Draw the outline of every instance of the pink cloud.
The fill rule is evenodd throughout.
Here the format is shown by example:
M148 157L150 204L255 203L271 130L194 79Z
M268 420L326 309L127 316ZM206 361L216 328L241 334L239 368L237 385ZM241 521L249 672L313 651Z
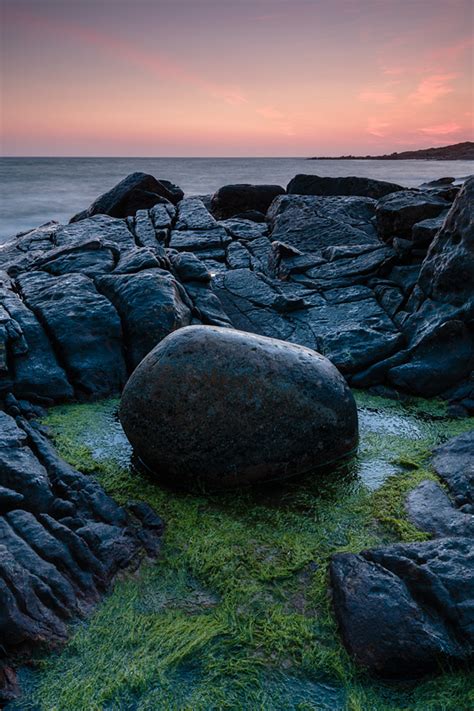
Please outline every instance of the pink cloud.
M450 93L454 90L451 84L458 75L454 73L447 73L443 74L437 74L426 77L420 81L415 91L411 94L409 98L417 103L426 104L430 104L442 97Z
M448 122L446 123L428 127L420 128L419 131L427 135L431 135L435 136L437 135L442 136L447 135L458 132L461 128L461 126L454 122Z

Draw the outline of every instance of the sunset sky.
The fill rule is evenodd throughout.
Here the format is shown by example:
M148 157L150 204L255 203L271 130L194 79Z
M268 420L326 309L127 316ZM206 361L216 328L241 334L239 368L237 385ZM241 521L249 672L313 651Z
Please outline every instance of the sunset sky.
M2 87L2 155L85 156L288 156L380 153L447 144L472 139L473 77L473 0L0 0L2 11L1 71Z

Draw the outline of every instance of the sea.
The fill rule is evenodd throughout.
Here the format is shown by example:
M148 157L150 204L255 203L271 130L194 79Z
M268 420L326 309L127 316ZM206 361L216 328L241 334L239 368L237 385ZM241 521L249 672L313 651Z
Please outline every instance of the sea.
M178 184L188 196L214 193L220 186L233 183L276 184L286 187L290 179L300 172L324 176L364 176L397 183L409 187L415 187L426 181L448 176L463 179L474 172L474 161L435 161L417 160L395 161L371 160L311 160L300 158L45 158L0 158L0 243L19 233L53 220L64 224L76 213L87 207L96 197L105 192L130 173L142 171Z

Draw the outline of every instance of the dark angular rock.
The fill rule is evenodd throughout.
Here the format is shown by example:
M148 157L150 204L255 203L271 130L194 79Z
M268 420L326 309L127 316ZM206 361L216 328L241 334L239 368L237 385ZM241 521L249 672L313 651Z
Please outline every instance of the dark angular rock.
M219 221L218 225L223 226L231 238L245 242L243 243L268 235L268 227L266 223L256 223L246 219L234 217L226 220Z
M276 185L265 185L235 184L221 187L212 197L211 202L211 209L214 216L218 219L226 219L244 212L255 211L266 213L275 197L285 193L284 187Z
M101 293L106 295L115 306L122 321L127 361L131 369L135 368L150 350L169 333L190 323L191 315L189 306L186 302L186 294L183 288L171 274L160 269L149 269L136 274L106 275L97 280L97 285ZM120 391L120 387L116 387L115 392Z
M225 246L230 243L231 239L222 227L219 227L208 230L172 230L169 247L178 251L195 252L199 257L206 258L213 258L216 254L225 257Z
M119 218L124 218L134 214L141 209L151 209L162 197L175 204L184 197L184 193L176 186L168 181L162 180L156 180L153 176L137 172L129 175L107 192L99 197L84 211L75 215L71 219L71 223L82 220L97 214L104 214Z
M388 373L389 382L398 388L421 396L430 397L441 393L452 385L468 375L474 367L474 338L465 324L457 320L452 320L445 322L422 338L413 350L409 362L391 368Z
M416 245L429 246L443 225L449 211L444 211L436 217L423 220L414 224L412 228L411 237L413 241Z
M211 278L210 273L203 262L191 252L176 252L172 253L170 250L170 260L173 268L178 278L183 282L196 281L205 283L210 282Z
M55 277L43 272L31 272L20 276L18 280L24 299L44 326L55 347L56 352L78 394L85 396L109 395L120 390L126 380L126 371L122 353L122 331L119 316L110 302L97 292L93 281L80 274L71 274Z
M410 544L397 544L378 549L364 551L360 554L339 554L333 557L330 568L335 613L345 646L358 663L370 671L386 677L411 677L438 669L440 662L465 662L472 658L474 647L474 614L472 604L474 592L474 549L470 538L442 538L431 542Z
M120 419L137 455L156 476L172 479L175 484L192 487L205 483L215 488L224 488L297 474L349 454L357 445L357 413L352 396L343 378L329 361L309 349L228 329L192 326L172 334L154 349L133 373L122 395ZM218 387L219 397L214 396Z
M474 316L474 176L466 181L450 211L443 226L433 242L420 272L419 285L425 294L438 301L464 306L468 318Z
M207 209L201 200L197 198L185 198L177 205L177 217L175 225L175 230L210 230L218 227L216 220Z
M297 174L289 183L287 187L287 193L290 194L324 196L357 196L368 197L378 199L388 194L404 190L402 186L392 183L369 178L352 176L348 177L323 177L315 175Z
M53 447L37 426L18 416L17 420L0 410L0 481L9 488L0 487L0 591L0 634L3 666L0 675L0 698L9 700L19 693L11 667L4 663L24 662L35 651L52 649L65 642L68 634L67 623L74 617L84 615L110 587L118 571L128 566L137 565L144 554L157 556L163 524L150 508L139 504L133 520L105 494L97 482L75 470L59 458Z
M425 219L436 217L450 206L448 202L430 191L423 192L412 190L405 190L397 193L388 195L378 201L376 211L376 220L378 233L383 241L388 242L392 241L394 237L410 238L413 225Z

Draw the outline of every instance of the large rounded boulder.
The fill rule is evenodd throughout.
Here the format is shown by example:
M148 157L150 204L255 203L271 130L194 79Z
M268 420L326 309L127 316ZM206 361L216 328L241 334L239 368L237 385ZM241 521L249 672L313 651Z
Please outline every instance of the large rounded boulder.
M332 363L316 352L301 346L236 330L209 326L188 326L168 335L144 359L132 374L123 392L120 408L120 420L138 458L156 477L186 488L206 485L215 489L232 487L305 473L346 456L356 448L358 439L357 411L353 397L344 379Z

